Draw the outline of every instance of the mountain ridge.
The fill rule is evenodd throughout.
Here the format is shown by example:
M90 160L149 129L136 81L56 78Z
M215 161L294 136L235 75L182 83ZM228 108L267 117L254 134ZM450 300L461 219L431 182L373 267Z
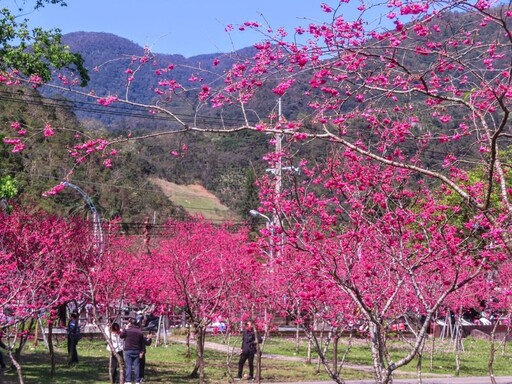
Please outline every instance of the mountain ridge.
M108 32L86 32L80 31L62 35L62 42L70 47L71 51L81 54L89 71L91 79L88 85L81 91L94 93L96 95L116 95L121 98L125 98L127 91L131 101L143 104L151 104L158 96L154 90L158 85L159 77L154 75L157 69L172 67L172 78L181 84L190 84L190 78L200 76L203 82L209 84L213 83L224 73L229 70L235 61L253 55L256 49L252 47L246 47L231 53L217 53L197 55L187 58L180 54L155 53L156 59L156 65L142 65L134 74L126 73L136 65L134 58L144 56L145 48L123 37ZM103 114L99 112L82 112L78 107L76 111L80 121L88 120L99 121L110 130L118 130L122 126L127 129L135 129L141 126L148 129L156 129L162 125L155 121L148 123L148 119L129 122L127 118ZM173 110L179 113L188 114L196 114L193 94L188 96L189 90L186 95L173 94ZM84 102L84 98L50 88L43 87L40 92L47 97L64 97L76 103ZM215 116L216 111L209 111L209 114Z

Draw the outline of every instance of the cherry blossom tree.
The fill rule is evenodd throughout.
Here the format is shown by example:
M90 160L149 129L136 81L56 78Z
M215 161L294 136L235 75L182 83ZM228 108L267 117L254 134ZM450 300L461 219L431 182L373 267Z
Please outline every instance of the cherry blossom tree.
M148 267L154 264L153 260L147 252L143 240L138 237L121 234L118 223L106 223L111 233L100 257L96 261L94 268L86 269L81 271L87 284L83 297L93 306L93 315L106 342L110 346L111 350L115 350L111 338L111 334L103 325L109 328L112 322L119 322L123 320L118 318L125 306L136 305L142 303L147 305L150 296L148 290L159 289L153 285L155 271L148 271ZM119 383L124 383L124 359L117 353L114 357L117 359L119 368Z
M265 347L266 337L276 328L275 318L280 306L276 300L277 295L275 289L277 285L272 252L269 248L268 244L264 239L262 248L258 248L256 243L248 243L245 257L238 268L242 276L233 288L230 296L230 300L226 303L225 312L226 317L234 327L230 332L242 332L246 321L252 321L256 338L260 342L256 343L255 373L254 377L257 382L261 382L263 366L261 357ZM234 351L239 352L240 345L236 345Z
M6 275L3 281L1 308L12 308L14 317L22 318L33 315L39 311L49 309L72 298L81 297L84 284L76 270L80 268L86 268L94 262L92 248L89 229L83 221L74 219L67 220L46 214L42 212L23 212L17 209L10 214L2 213L1 234L2 258L3 270Z
M296 353L298 353L298 332L300 328L305 332L310 344L308 348L308 361L311 362L311 345L318 356L318 371L323 366L331 376L339 375L344 361L338 361L338 344L343 333L347 333L351 336L348 338L349 350L352 335L359 334L360 317L355 304L332 283L326 283L325 279L319 279L316 273L311 273L315 268L307 257L303 257L303 252L295 247L288 245L283 245L280 250L279 259L275 261L271 277L267 280L274 283L266 289L275 304L277 313L288 316L295 322L297 336Z
M302 164L303 180L275 194L275 179L262 184L263 206L278 216L280 223L271 231L298 250L289 260L284 253L281 262L285 265L295 265L293 258L300 260L301 268L297 268L298 273L306 271L310 278L294 280L300 290L297 295L312 304L325 302L322 316L328 324L348 324L354 321L354 314L360 313L368 323L375 380L379 383L390 383L396 369L411 362L423 349L432 318L442 305L465 305L469 307L479 305L479 297L473 293L486 283L487 271L498 271L497 266L509 261L506 245L499 237L488 242L489 233L476 231L471 222L460 227L453 219L461 208L440 203L424 182L412 183L411 171L381 164L350 150L332 155L325 166L308 167L306 163ZM425 318L415 331L412 346L398 359L392 358L388 348L387 337L392 321L418 311ZM344 382L335 369L327 369L336 382ZM346 320L339 314L348 314Z
M144 280L138 284L147 286L148 299L163 310L171 310L177 307L183 310L192 329L196 342L196 361L192 376L199 376L200 383L204 381L204 348L206 329L217 317L227 318L227 308L234 306L227 304L241 298L237 293L241 282L258 278L255 270L249 268L252 264L248 250L248 241L246 231L242 229L233 229L216 226L201 219L188 222L169 221L159 240L151 251L152 263L147 264Z
M0 308L7 317L1 321L4 326L17 326L45 314L49 314L48 321L50 331L55 318L55 308L71 300L81 300L87 283L78 271L82 269L88 269L95 262L90 230L83 221L75 219L66 220L40 212L29 212L14 208L10 214L1 211L0 230L0 261L3 273L0 288ZM15 361L19 356L25 340L22 336L19 347L14 355ZM19 374L21 378L21 367L17 364ZM50 343L50 352L53 360L52 346Z

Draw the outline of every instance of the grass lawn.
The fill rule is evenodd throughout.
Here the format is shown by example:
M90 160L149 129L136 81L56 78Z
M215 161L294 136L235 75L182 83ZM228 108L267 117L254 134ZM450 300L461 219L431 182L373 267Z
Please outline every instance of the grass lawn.
M460 376L483 376L488 375L488 363L490 342L467 337L463 339L464 350L461 354L461 363ZM444 375L454 375L456 367L455 354L453 343L450 339L442 341L436 338L434 349L432 368L430 370L431 341L428 340L423 353L422 370L425 375L429 373ZM368 366L372 365L369 341L365 339L354 339L346 361L352 364ZM512 346L509 341L495 353L495 360L493 365L495 374L505 376L512 375ZM285 354L291 356L295 354L295 340L281 338L268 340L264 352ZM395 361L405 356L403 351L409 348L404 341L396 340L389 340L390 352ZM306 356L307 346L307 339L301 339L299 351L299 356ZM417 361L399 369L404 372L415 372ZM341 339L338 353L343 354L347 348L346 340ZM494 347L499 347L497 342Z
M66 345L62 344L57 347L57 374L52 382L49 377L49 355L41 344L36 348L30 347L22 355L21 362L25 384L46 383L71 384L76 383L109 383L108 374L109 354L105 347L105 343L98 341L81 340L78 346L79 364L72 366L67 365ZM185 345L178 343L173 343L169 346L149 347L147 353L146 378L149 383L172 383L181 384L198 382L198 380L188 377L193 368L195 360L193 356L187 359ZM296 379L300 377L304 380L328 380L327 376L323 371L318 375L311 365L296 362L278 361L264 359L263 375L266 381L287 381ZM208 383L229 383L228 368L232 375L236 375L238 357L234 356L229 364L227 353L206 350L206 374ZM15 371L5 372L3 384L18 383ZM352 377L360 377L357 372L353 372ZM248 372L246 365L244 373Z
M57 374L52 382L49 378L49 356L41 342L36 348L31 343L23 353L21 362L25 384L46 383L70 384L75 383L108 383L108 353L103 342L83 339L79 344L78 349L80 364L71 367L67 366L66 345L64 341L56 345L57 357ZM151 383L197 383L198 379L188 378L194 364L194 355L190 359L186 355L186 348L184 344L173 342L168 346L150 347L147 353L146 379ZM262 375L265 382L329 380L323 369L316 374L315 358L312 364L291 361L263 358L262 363L263 367ZM469 338L464 339L465 350L461 357L461 376L487 376L487 363L489 347L488 342ZM206 350L206 370L207 382L213 384L230 382L230 375L236 375L238 357L224 352ZM455 368L455 355L450 341L436 341L436 348L433 363L433 370L429 370L430 360L430 344L425 347L423 363L423 371L426 376L430 373L453 375ZM277 354L287 356L295 356L295 344L293 339L274 337L266 340L263 354ZM359 338L354 344L348 356L348 364L370 365L370 359L368 341ZM496 354L495 371L496 375L512 375L512 347L507 344L504 350L500 349ZM356 370L343 368L342 375L345 380L371 378L371 373L363 370ZM405 344L400 341L393 341L390 353L398 357ZM3 384L19 383L14 371L4 373ZM307 341L301 338L298 356L306 358ZM400 369L403 373L415 371L415 363ZM227 340L230 345L239 346L240 340L237 336ZM207 341L222 343L226 341L219 337L209 336ZM340 354L346 349L346 344L340 343Z

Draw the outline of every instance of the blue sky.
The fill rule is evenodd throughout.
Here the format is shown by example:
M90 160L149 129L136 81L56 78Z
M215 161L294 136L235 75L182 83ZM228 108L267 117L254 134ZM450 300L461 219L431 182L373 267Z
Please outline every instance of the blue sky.
M153 51L158 53L181 54L187 57L205 53L228 52L248 46L262 39L259 35L235 30L229 34L225 32L225 25L230 24L236 25L248 20L262 22L266 19L272 28L284 27L291 32L296 25L307 26L310 22L324 20L329 17L320 9L320 3L329 1L304 0L157 0L67 0L68 7L48 5L43 9L26 15L32 27L39 26L45 28L60 28L63 33L79 31L110 32L130 40L142 46L147 45L152 47ZM1 3L13 3L14 0L1 1ZM335 5L337 1L329 2Z

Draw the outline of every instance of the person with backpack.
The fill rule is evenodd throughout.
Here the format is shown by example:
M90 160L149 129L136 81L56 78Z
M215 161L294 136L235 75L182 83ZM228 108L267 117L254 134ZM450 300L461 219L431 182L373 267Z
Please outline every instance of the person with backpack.
M70 320L67 327L68 354L69 362L70 365L77 364L78 362L77 344L81 338L80 328L78 320L78 316L75 312L70 315Z

